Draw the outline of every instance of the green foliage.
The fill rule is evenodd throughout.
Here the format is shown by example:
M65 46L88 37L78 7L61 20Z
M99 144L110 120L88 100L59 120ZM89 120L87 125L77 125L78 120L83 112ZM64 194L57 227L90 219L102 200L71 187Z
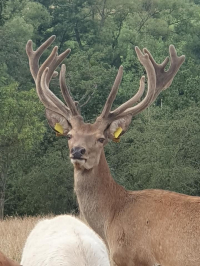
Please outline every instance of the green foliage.
M24 148L31 148L36 141L40 141L42 139L42 135L45 131L43 124L39 119L38 115L42 109L42 105L38 104L38 100L35 92L33 89L29 91L23 91L19 92L18 89L17 84L12 84L7 87L0 88L0 113L1 111L0 122L1 126L0 131L0 144L2 148L3 146L7 147L15 145L18 147L21 146Z
M29 156L32 158L27 158L27 156L23 155L20 161L20 165L17 170L13 169L12 179L9 185L11 193L8 195L11 199L9 203L6 207L6 213L14 215L30 215L54 213L57 214L68 212L76 212L77 208L73 190L73 168L68 159L68 150L63 146L66 146L66 139L59 139L51 146L49 146L44 157L39 154L36 158L34 155L36 151L32 151ZM28 173L27 170L26 164L30 166ZM37 146L37 150L41 147ZM15 164L13 168L17 166ZM18 176L16 181L16 175Z
M24 49L27 39L31 39L30 38L33 32L33 28L32 25L27 24L25 20L21 17L16 16L12 19L7 21L1 29L0 34L0 45L2 48L0 51L1 63L6 66L4 69L11 80L11 82L16 81L20 84L25 84L26 80L26 76L28 76L27 63L26 55ZM5 84L11 83L9 79L6 79Z
M112 144L107 147L107 151L109 160L112 165L112 170L116 180L128 189L158 188L171 190L193 195L200 195L199 185L200 153L200 148L198 144L200 140L200 128L199 121L200 109L197 107L189 108L186 110L174 112L173 115L157 118L157 113L162 113L168 110L161 110L157 107L153 107L144 113L141 119L134 120L133 125L123 138L120 144Z
M123 0L33 0L2 0L0 6L0 113L0 181L0 189L6 193L0 195L6 200L5 211L7 215L16 214L59 213L76 210L76 205L73 190L73 174L72 167L69 162L66 140L62 138L58 139L48 128L47 122L44 127L44 109L38 101L29 70L25 47L27 40L31 38L37 47L52 34L58 35L54 45L58 45L59 53L70 47L72 51L70 56L65 61L67 68L66 80L69 88L75 100L80 100L80 107L91 96L89 103L81 108L84 119L90 122L94 120L101 110L111 89L118 68L122 63L124 67L124 75L113 109L127 100L138 90L140 77L146 74L138 60L134 50L136 45L141 48L146 47L150 50L156 61L160 64L168 54L168 48L170 44L174 44L179 55L186 54L186 60L175 78L171 87L160 94L155 103L142 114L135 118L130 129L123 137L120 144L110 143L106 148L107 156L112 173L117 181L128 189L159 188L173 190L193 195L200 195L199 187L199 126L198 119L200 114L199 65L200 55L199 36L200 24L199 20L200 8L199 1L181 0L143 0L139 1ZM51 88L54 93L62 98L58 84L58 78L51 81ZM41 61L44 61L51 48L42 55Z
M17 165L20 160L22 154L27 152L36 144L42 139L42 135L45 131L44 125L39 119L39 114L41 110L41 106L38 102L35 91L31 89L29 92L25 91L18 91L17 84L12 84L8 86L0 88L0 114L1 112L0 121L1 126L0 131L0 197L1 203L8 199L6 194L7 188L11 175L13 164ZM0 207L0 218L2 218L4 205Z
M21 13L22 15L22 16L26 22L28 24L33 26L36 31L37 29L38 31L39 27L48 25L50 22L50 15L46 8L42 5L38 3L30 2L28 2L23 9Z
M4 14L7 19L2 27L0 27L0 44L1 48L0 50L1 64L5 65L6 76L10 76L10 80L6 78L4 80L4 84L9 84L11 80L11 82L17 81L21 89L27 89L27 87L31 88L30 75L27 65L28 60L25 52L25 48L26 42L34 36L34 34L38 35L38 31L41 32L49 24L50 20L50 15L46 9L40 4L31 2L24 0L18 0L16 1L8 0Z

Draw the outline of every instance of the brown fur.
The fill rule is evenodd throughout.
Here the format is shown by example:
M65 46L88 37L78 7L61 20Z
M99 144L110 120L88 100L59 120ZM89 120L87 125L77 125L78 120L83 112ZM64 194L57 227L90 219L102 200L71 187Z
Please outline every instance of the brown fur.
M105 241L109 249L110 253L111 265L124 266L153 266L157 265L168 266L193 266L200 265L200 198L189 196L167 191L159 190L128 191L116 183L112 177L104 153L104 145L107 143L109 135L100 122L92 125L81 122L77 123L71 123L72 129L67 133L72 136L68 143L70 150L77 146L85 148L86 153L82 156L85 160L77 160L71 161L74 165L75 193L76 192L81 214L87 222ZM104 144L98 142L98 138L102 137L106 138Z
M0 253L0 266L20 266L18 263L8 258L1 252Z
M88 170L75 167L75 188L81 213L85 218L91 227L104 239L108 246L110 251L110 255L113 265L124 266L151 266L155 265L172 266L193 266L200 265L200 198L189 196L167 191L159 190L127 191L113 180L108 167L103 150L102 150L99 164L92 169Z

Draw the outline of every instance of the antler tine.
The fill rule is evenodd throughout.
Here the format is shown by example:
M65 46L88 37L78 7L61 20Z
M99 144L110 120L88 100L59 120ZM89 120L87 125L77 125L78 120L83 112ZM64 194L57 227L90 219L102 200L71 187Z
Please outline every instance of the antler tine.
M33 51L32 45L32 41L28 41L26 47L26 51L29 58L29 63L31 72L36 84L36 90L39 98L46 108L61 114L65 116L71 115L74 111L69 109L65 104L50 91L49 86L50 81L52 77L56 75L55 69L64 59L70 52L72 50L68 49L61 54L57 55L58 48L56 45L53 49L50 55L39 68L39 60L44 50L48 48L50 44L55 40L55 36L51 36L48 40L43 43L36 51Z
M168 71L165 71L165 68L168 62L169 62L169 58L168 57L162 62L164 63L158 64L156 63L151 54L145 47L143 50L144 52L148 54L151 61L154 67L156 75L156 89L155 94L152 101L154 101L157 97L161 91L167 89L171 84L174 78L180 67L183 63L185 59L185 56L183 55L179 57L178 58L177 53L175 47L172 45L169 46L169 51L171 62Z
M66 111L69 112L69 108L65 106L65 104L51 92L49 88L48 83L49 82L47 78L48 76L49 71L49 67L45 67L47 68L43 71L41 78L41 88L43 92L42 96L43 95L47 95L49 97L46 97L45 101L42 102L45 102L45 107L51 110L61 114L65 116L66 115ZM50 102L49 100L50 98ZM52 104L53 102L53 106Z
M39 98L42 103L48 108L58 112L58 108L48 97L42 90L40 82L41 82L41 77L43 72L48 65L53 61L56 56L57 51L58 47L54 47L50 55L45 61L39 69L39 60L41 56L45 49L47 49L50 45L55 39L55 36L52 36L44 42L36 51L33 51L32 45L32 41L30 40L28 41L26 46L26 50L29 60L29 64L31 73L35 81L36 85L36 90Z
M142 76L140 80L140 86L138 91L133 97L123 104L110 113L110 117L115 117L119 114L123 112L128 108L133 106L133 104L137 103L140 99L142 96L144 92L145 86L145 76Z
M56 109L58 113L58 108L52 101L49 96L50 93L45 94L45 93L42 88L41 83L42 74L52 61L54 61L57 53L58 48L59 47L55 46L52 51L48 58L45 61L41 66L38 71L37 76L35 81L36 85L36 89L38 96L40 100L44 105L47 108L53 111L54 110ZM56 96L52 93L50 94L53 94L55 98Z
M30 70L34 80L36 81L37 75L39 68L39 60L41 56L44 51L45 50L50 46L55 39L57 37L54 35L49 38L35 51L33 50L32 45L32 40L29 40L27 43L26 48L26 52L28 56L29 60L29 62Z
M56 67L63 61L66 56L70 53L71 49L68 49L61 54L58 56L57 54L51 62L48 68L48 71L46 72L45 79L44 79L43 79L43 83L41 80L41 87L43 91L43 94L46 94L51 101L63 112L65 111L65 115L66 115L66 111L71 114L74 115L76 115L74 110L72 106L70 105L69 104L65 97L64 96L65 101L69 107L69 108L63 104L63 102L53 94L51 90L49 90L49 84L51 79L55 72ZM44 80L45 80L45 84L44 81ZM62 91L62 86L61 89Z
M118 108L124 111L122 112L116 112L117 114L118 115L113 115L112 120L115 119L119 119L117 118L123 117L130 114L133 116L139 113L143 110L148 107L148 106L151 102L155 92L156 84L156 77L155 70L151 61L148 54L143 54L139 48L135 46L135 50L138 58L141 63L145 68L147 73L148 81L148 88L147 93L144 99L139 103L135 106L128 108L127 107L131 105L126 103L124 104L126 105ZM144 83L144 77L142 77L141 80L140 86L142 87L141 91L142 91ZM115 111L112 112L115 113ZM126 106L126 110L125 108Z
M59 55L56 55L55 59L53 60L49 66L49 70L47 74L47 83L48 85L50 81L55 72L56 67L66 58L71 51L72 50L68 48L68 49L64 51L64 52Z
M79 113L75 104L75 103L70 95L70 94L65 81L65 76L66 68L65 64L62 64L60 74L59 83L60 81L60 86L63 97L69 108L72 114L72 115L76 116L74 115L79 115Z
M100 116L103 118L107 118L109 115L112 105L113 102L115 98L120 84L122 79L123 72L123 68L121 65L120 67L112 88L110 93L108 97L102 112Z
M56 105L57 112L63 115L67 115L66 114L70 115L70 109L66 106L64 105L62 101L53 94L49 89L49 83L52 76L56 68L64 59L69 53L72 50L68 49L58 56L57 53L58 48L56 45L53 49L52 53L50 55L42 65L39 69L37 76L36 83L36 87L38 95L40 99L47 108L51 110L51 103L55 106L53 107L54 111ZM46 70L44 77L42 78L43 72ZM46 69L48 66L48 72Z

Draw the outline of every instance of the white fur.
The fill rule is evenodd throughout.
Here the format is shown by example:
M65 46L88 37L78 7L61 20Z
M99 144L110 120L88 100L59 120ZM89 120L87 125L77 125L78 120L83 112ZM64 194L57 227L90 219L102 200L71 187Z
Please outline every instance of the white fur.
M77 218L69 215L62 215L51 219L42 220L37 224L28 237L22 255L21 265L26 266L108 266L110 265L106 246L96 233Z

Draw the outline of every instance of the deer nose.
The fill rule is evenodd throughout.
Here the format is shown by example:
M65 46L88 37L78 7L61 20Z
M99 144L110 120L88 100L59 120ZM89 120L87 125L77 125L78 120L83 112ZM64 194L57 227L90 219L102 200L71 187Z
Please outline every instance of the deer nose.
M85 148L81 147L74 147L71 149L71 153L74 159L79 159L83 156L81 155L84 155L86 151Z

